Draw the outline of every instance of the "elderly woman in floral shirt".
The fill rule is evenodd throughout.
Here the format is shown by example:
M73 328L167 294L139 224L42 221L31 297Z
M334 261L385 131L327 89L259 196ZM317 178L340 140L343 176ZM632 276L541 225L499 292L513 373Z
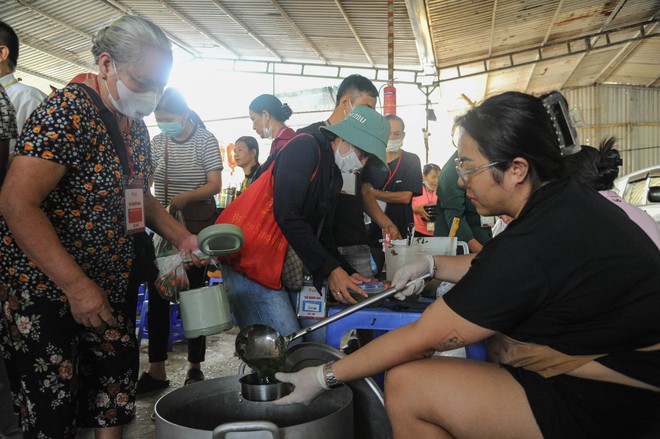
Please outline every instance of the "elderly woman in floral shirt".
M9 149L9 143L11 139L17 138L17 126L14 108L2 85L0 85L0 188L4 179L8 161ZM4 362L0 356L0 437L17 438L22 436L17 429L15 418L11 408L11 398L8 386L9 385Z
M3 310L0 331L0 342L25 437L74 437L76 427L95 428L95 438L121 438L124 425L133 418L139 352L135 336L135 298L128 294L128 275L134 262L136 236L147 226L177 245L187 257L197 248L196 237L173 219L147 190L151 164L148 160L149 135L142 118L152 112L167 82L172 62L170 43L158 26L138 17L124 16L97 33L91 50L98 65L98 75L83 75L73 82L85 82L89 90L76 83L54 92L34 111L16 147L16 153L0 196L0 300ZM100 114L110 111L122 139L115 145ZM95 92L103 105L93 102ZM195 255L191 257L196 264L202 264Z

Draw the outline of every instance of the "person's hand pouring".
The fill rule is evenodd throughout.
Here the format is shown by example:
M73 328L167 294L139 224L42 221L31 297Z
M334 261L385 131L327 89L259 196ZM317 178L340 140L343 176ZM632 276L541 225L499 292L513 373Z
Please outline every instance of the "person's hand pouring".
M392 281L392 286L399 290L399 292L393 296L400 300L404 300L406 297L421 293L424 288L425 281L420 279L419 281L406 288L406 284L411 280L422 276L426 273L430 273L432 278L435 274L435 263L433 257L428 255L416 259L397 270Z
M275 374L275 378L282 382L287 382L294 385L294 392L273 402L276 405L302 404L307 405L322 392L330 388L325 381L324 370L325 364L319 366L306 368L294 373L287 373L279 372Z

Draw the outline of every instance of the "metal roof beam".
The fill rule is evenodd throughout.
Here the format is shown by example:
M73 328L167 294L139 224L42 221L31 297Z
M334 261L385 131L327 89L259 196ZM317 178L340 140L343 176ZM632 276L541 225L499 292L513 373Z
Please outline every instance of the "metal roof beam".
M225 14L239 26L245 30L250 37L251 37L261 45L275 57L277 61L281 61L284 59L273 48L257 35L244 23L230 11L218 0L211 0L213 4Z
M495 24L497 12L497 0L494 0L493 8L491 16L491 24L489 41L488 52L488 57L492 56L492 50L494 42ZM488 95L489 89L490 75L487 75L486 79L485 88L485 95Z
M541 46L544 46L548 41L553 31L554 25L563 6L564 0L560 0L558 4L553 17L549 25L542 43L541 42ZM533 64L531 68L523 90L527 91L535 71L538 64ZM538 55L536 61L539 61Z
M607 77L608 77L631 55L641 42L639 41L634 41L626 44L601 71L595 78L594 83L600 83L605 82ZM657 27L659 23L655 23L646 31L653 32ZM639 33L635 36L639 36ZM651 84L655 82L654 80Z
M653 85L658 84L660 85L660 75L658 75L655 79L647 84L646 85L647 89L649 87L655 86Z
M221 71L229 71L249 73L266 74L277 76L309 77L333 79L342 79L349 74L359 71L362 75L375 82L387 82L388 68L370 67L361 67L349 65L329 65L306 63L263 61L240 60L206 57L205 60L218 61L218 65L210 67ZM421 78L425 76L423 71L413 70L395 69L403 75L397 79L397 83L421 86L422 82ZM320 68L328 72L320 72Z
M491 72L506 70L536 63L589 52L593 50L607 48L635 41L639 41L660 36L655 25L660 19L655 19L622 27L550 44L543 47L538 47L511 52L485 58L481 58L471 61L438 68L439 78L438 83L475 76ZM610 36L622 32L628 31L633 28L639 28L638 37L624 37L615 41ZM543 48L555 47L565 47L565 53L549 56L543 56ZM508 60L509 65L493 69L488 67L488 62L494 59L504 59ZM595 47L591 44L592 38L606 36L606 42ZM538 59L530 61L517 61L515 57L521 54L522 58L527 58L536 53ZM474 67L479 64L483 65L481 70L465 73L460 70L470 67ZM447 74L445 78L442 78L443 71Z
M623 7L628 0L619 0L619 2L608 17L600 28L601 33L614 19ZM579 67L581 63L587 55L587 51L580 56L570 72L568 72L565 79L559 88L560 90L564 88L566 84L571 77ZM598 40L602 35L598 35L594 36L590 43L592 47L596 44ZM609 43L609 35L605 33L605 37L607 38Z
M161 28L171 42L196 58L199 57L199 53L192 48ZM135 13L129 8L125 6L116 0L98 0L118 10L126 15L137 16L144 18L139 14Z
M436 64L434 48L432 39L428 16L428 12L425 0L406 0L406 6L413 33L415 37L415 41L421 65L425 72L434 74L436 70Z
M178 11L168 3L164 0L156 0L179 19L187 24L202 35L217 45L222 49L226 51L236 58L240 59L241 57L224 43L217 38L207 32L199 26L186 16Z
M366 47L360 37L347 14L344 9L339 0L335 0L336 5L346 22L354 37L361 48L371 66L374 66L375 64L372 58L368 52Z
M315 53L324 64L329 64L327 59L316 46L298 26L277 1L278 0L270 0L273 6L277 9L280 14L288 23L298 34L309 46Z

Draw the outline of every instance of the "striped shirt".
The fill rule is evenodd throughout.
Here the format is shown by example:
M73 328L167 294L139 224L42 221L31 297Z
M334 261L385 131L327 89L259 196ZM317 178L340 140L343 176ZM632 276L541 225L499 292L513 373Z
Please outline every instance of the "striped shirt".
M194 190L207 183L207 172L223 169L218 140L207 130L195 125L191 136L183 141L178 141L173 138L167 138L162 133L157 135L153 138L151 151L154 168L154 180L155 196L163 206L167 206L175 195ZM166 201L164 187L166 168L165 163L165 150L166 138L168 141L168 161L167 168L168 190Z

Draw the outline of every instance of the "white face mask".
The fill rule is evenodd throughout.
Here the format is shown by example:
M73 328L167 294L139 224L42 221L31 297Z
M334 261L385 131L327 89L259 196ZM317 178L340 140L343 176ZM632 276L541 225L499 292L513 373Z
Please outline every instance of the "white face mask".
M398 152L401 148L403 144L403 139L397 139L393 140L388 140L386 151L394 153Z
M160 98L161 93L150 91L141 93L130 90L118 76L117 68L113 59L113 66L117 80L116 84L119 100L115 100L110 92L106 80L105 82L108 93L109 100L118 112L130 118L137 119L142 119L153 112Z
M428 189L427 190L432 191L436 188L432 187L430 183L426 181L423 181L424 186Z
M363 165L359 159L357 155L353 146L350 146L350 150L344 155L341 155L339 148L336 149L335 154L335 161L337 165L342 172L353 172L362 169Z

